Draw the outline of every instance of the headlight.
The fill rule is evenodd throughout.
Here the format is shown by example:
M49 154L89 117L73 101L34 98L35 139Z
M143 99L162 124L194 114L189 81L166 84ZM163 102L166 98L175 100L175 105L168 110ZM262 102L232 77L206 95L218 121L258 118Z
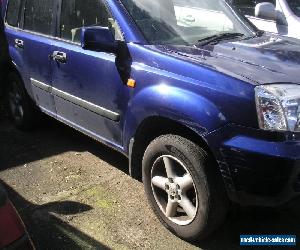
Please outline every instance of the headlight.
M259 125L261 129L270 130L300 132L300 85L292 84L273 84L271 85L265 85L259 86L255 88L256 98L256 103L258 115Z

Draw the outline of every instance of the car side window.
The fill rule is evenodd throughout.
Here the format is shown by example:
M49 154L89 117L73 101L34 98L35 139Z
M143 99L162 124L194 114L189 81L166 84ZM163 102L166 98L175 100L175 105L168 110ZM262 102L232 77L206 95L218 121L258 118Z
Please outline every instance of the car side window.
M265 2L269 2L275 5L276 7L276 0L230 0L231 4L240 10L242 14L250 16L255 16L255 6L259 3Z
M22 0L10 0L8 3L7 13L6 20L9 25L15 27L19 27L19 18L21 7Z
M32 31L43 34L49 35L53 32L51 32L52 24L54 17L53 9L54 5L54 1L52 0L27 0L26 3L25 8L24 25L24 29L31 31Z
M60 28L60 37L65 40L71 41L77 43L81 42L80 41L81 28L89 26L96 26L109 27L112 29L116 29L116 24L104 5L103 1L97 0L84 0L86 1L78 0L63 0L62 3L61 17Z

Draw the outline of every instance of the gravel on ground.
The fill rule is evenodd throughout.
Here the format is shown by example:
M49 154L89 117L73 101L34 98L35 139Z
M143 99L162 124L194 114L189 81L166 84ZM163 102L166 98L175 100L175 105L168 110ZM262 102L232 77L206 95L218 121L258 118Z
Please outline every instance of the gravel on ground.
M124 156L81 134L70 128L55 121L49 120L40 128L32 132L24 133L14 128L4 115L0 113L0 183L5 185L12 201L21 215L35 244L37 249L204 249L211 250L220 249L224 250L245 249L239 246L239 234L295 234L300 236L300 205L296 204L284 210L277 211L250 209L239 209L230 214L225 224L213 235L205 241L194 244L187 243L173 235L162 226L149 208L145 197L142 183L131 178L128 174L128 161Z

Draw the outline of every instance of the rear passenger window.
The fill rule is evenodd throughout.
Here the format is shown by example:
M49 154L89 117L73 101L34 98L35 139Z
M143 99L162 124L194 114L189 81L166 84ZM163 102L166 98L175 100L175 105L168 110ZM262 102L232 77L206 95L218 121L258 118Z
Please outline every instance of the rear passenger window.
M6 21L10 26L19 27L19 16L21 8L21 0L10 0L8 4L7 15Z
M26 1L25 10L24 25L24 29L44 34L49 35L51 34L51 30L53 18L54 14L53 13L54 0L28 0Z
M62 4L61 23L60 28L61 34L61 38L74 42L80 42L80 35L82 27L89 26L98 26L109 27L110 23L112 20L109 15L105 6L102 1L98 0L63 0Z

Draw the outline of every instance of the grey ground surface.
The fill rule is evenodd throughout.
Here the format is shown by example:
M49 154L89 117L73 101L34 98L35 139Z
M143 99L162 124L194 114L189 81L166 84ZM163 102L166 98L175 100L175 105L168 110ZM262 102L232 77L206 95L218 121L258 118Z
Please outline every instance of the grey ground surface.
M231 214L225 224L212 236L204 242L200 242L193 245L185 242L174 236L162 227L149 208L145 198L142 184L128 176L128 161L124 156L104 146L57 122L49 120L46 124L34 132L24 133L15 129L0 112L0 182L5 185L13 202L20 213L37 248L38 249L195 249L199 248L209 250L220 249L224 250L245 249L239 246L239 234L295 234L300 237L300 208L299 204L279 212L266 210L248 209L239 210Z

